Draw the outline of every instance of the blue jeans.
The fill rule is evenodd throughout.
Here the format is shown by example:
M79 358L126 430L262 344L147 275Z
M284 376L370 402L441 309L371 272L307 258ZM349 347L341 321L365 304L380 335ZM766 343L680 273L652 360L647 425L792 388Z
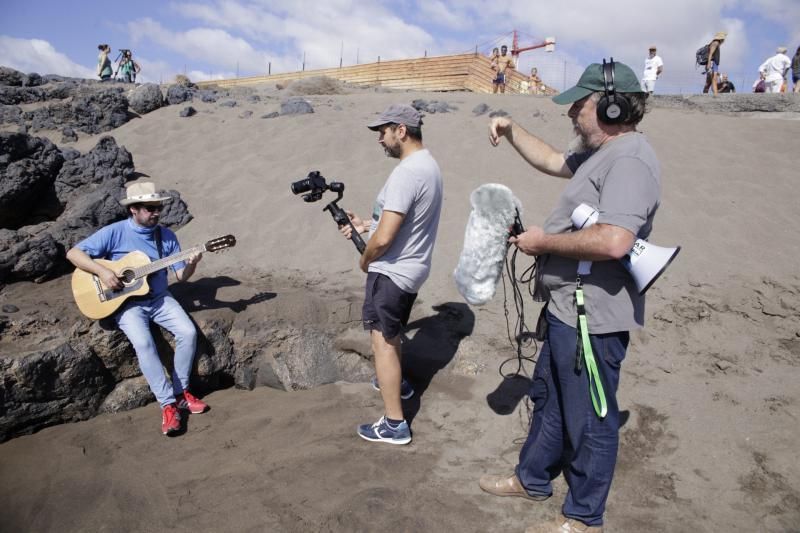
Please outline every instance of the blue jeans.
M170 294L151 299L132 300L125 304L115 317L118 325L130 340L136 353L140 368L157 400L162 407L175 402L175 396L181 393L189 387L189 379L196 347L197 335L195 326L181 306ZM174 368L171 383L167 378L158 353L156 345L150 330L150 320L170 331L175 336Z
M549 330L535 367L530 395L535 404L533 419L528 437L521 451L516 473L523 486L531 495L552 494L552 481L562 469L569 488L562 510L564 516L578 520L590 526L602 526L605 507L615 467L619 438L619 411L616 398L621 363L625 356L629 338L628 331L589 336L607 400L608 412L604 420L597 417L591 401L585 363L579 373L576 369L577 328L565 324L547 311Z

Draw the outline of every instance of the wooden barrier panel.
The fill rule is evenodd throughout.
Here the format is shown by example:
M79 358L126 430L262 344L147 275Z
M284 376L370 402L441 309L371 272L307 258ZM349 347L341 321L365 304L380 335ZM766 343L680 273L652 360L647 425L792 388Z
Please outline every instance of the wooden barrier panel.
M470 53L466 54L388 61L344 67L295 72L233 79L199 82L197 86L204 87L214 86L227 87L269 83L284 83L306 78L323 76L360 86L381 86L395 89L433 91L450 91L467 90L483 93L491 93L494 75L489 58L478 54ZM506 75L506 93L519 93L527 78L514 69Z

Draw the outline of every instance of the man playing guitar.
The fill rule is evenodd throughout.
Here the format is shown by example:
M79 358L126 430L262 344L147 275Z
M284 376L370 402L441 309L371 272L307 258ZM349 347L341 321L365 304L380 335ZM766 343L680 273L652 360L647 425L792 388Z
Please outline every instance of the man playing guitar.
M125 333L135 349L140 368L162 409L162 434L173 435L181 431L181 409L197 414L205 412L209 406L188 392L190 374L195 353L197 333L193 322L168 290L167 270L163 269L148 275L149 292L143 296L128 299L113 316L120 329ZM78 268L96 276L103 285L112 291L121 291L124 287L123 280L112 270L94 259L117 260L133 251L143 252L153 261L181 252L176 235L170 230L158 224L163 204L172 198L156 192L153 182L138 182L128 186L126 196L120 203L129 209L129 218L104 227L71 248L67 254L67 259ZM150 320L171 332L175 338L174 367L170 381L166 376L150 328ZM179 282L189 280L203 254L197 252L171 266Z

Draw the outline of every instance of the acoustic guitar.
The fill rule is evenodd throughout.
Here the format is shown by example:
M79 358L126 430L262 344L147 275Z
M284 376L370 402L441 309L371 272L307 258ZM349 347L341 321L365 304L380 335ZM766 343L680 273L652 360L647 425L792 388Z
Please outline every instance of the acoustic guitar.
M79 310L87 317L93 319L101 319L113 314L129 297L146 295L149 291L147 276L186 259L195 253L214 252L234 246L236 242L234 235L226 235L170 256L153 261L142 251L132 251L116 261L97 259L95 261L105 266L117 274L124 286L121 290L114 290L108 287L95 275L80 269L74 271L71 282L73 295Z

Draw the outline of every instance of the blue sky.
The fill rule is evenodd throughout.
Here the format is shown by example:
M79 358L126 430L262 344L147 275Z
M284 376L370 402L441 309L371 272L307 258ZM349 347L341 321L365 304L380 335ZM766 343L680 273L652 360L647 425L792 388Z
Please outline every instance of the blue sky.
M660 1L624 0L600 2L593 0L513 0L505 2L466 0L395 0L389 1L315 0L265 0L109 1L1 0L0 64L28 72L94 77L98 43L110 43L115 57L119 48L130 48L143 68L142 81L170 82L177 73L184 73L194 80L264 74L271 62L272 73L301 70L305 54L306 69L337 67L341 58L345 65L391 59L458 53L476 49L485 54L495 45L511 43L510 30L519 29L521 45L541 42L546 37L556 37L556 52L535 51L522 54L519 69L525 73L535 64L546 82L560 89L573 83L586 65L612 55L640 74L648 45L657 44L666 67L657 92L684 92L698 90L702 80L693 63L694 51L720 29L730 32L722 50L722 67L738 85L756 78L758 65L781 45L788 46L790 56L800 43L800 0L676 0Z

